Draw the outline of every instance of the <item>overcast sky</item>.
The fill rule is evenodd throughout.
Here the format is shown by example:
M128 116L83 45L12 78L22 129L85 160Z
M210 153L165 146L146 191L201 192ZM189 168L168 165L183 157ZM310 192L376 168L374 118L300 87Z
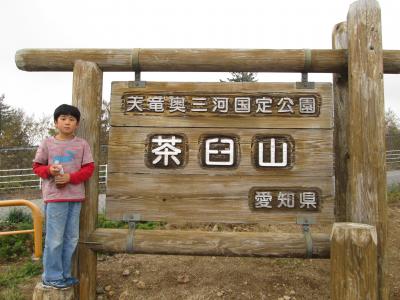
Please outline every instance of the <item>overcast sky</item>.
M6 103L23 109L29 114L34 114L38 117L43 114L51 115L55 107L63 103L70 103L72 91L72 72L28 72L17 70L14 58L16 50L24 48L247 48L270 49L330 49L332 28L335 24L346 20L347 13L352 0L281 0L277 1L257 0L236 1L232 0L204 0L200 1L164 0L115 0L111 1L59 0L0 0L0 94L6 94ZM383 49L400 49L399 27L400 1L390 0L381 0L383 40ZM142 79L152 81L218 81L227 77L229 73L142 73ZM400 75L385 75L385 104L400 115ZM103 99L109 100L111 81L134 80L134 73L104 73ZM258 81L300 81L300 74L275 74L258 73ZM331 74L310 74L310 81L331 81Z

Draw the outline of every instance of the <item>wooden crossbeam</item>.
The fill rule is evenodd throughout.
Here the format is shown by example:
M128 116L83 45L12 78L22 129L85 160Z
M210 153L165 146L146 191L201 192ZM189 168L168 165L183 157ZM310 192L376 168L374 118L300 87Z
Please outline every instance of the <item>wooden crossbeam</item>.
M342 73L347 72L347 51L342 49L335 50L319 49L292 49L288 50L284 49L183 49L22 49L17 52L15 58L16 64L19 69L27 71L72 71L75 61L82 60L96 63L102 71L124 72L139 71L216 72L236 72L240 71L263 72L300 72L323 73ZM400 50L385 50L383 54L384 64L384 72L394 74L400 73Z

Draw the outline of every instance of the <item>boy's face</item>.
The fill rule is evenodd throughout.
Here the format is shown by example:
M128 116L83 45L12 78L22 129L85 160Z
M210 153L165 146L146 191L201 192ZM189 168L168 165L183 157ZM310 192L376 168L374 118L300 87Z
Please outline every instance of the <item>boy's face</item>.
M77 120L74 116L68 115L60 115L57 119L55 123L55 126L61 134L66 135L73 135L79 124Z

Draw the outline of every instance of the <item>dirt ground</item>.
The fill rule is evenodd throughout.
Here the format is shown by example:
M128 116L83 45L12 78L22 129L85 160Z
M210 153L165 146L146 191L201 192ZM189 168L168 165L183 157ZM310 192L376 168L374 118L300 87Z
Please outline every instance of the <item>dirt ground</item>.
M116 299L120 300L133 299L189 299L193 300L208 299L282 299L286 300L315 299L329 299L330 287L330 261L326 259L280 259L258 258L214 257L139 255L120 254L112 255L106 255L100 254L98 258L97 289L99 299ZM400 299L400 202L391 205L388 212L389 220L389 238L388 242L389 258L389 281L391 289L391 299ZM20 287L27 299L31 299L33 289L38 277Z

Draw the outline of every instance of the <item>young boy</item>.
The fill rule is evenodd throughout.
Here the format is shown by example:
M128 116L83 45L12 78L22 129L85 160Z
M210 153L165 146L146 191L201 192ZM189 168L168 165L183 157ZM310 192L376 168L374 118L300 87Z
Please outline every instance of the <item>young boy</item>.
M33 166L34 173L43 179L42 190L44 202L46 234L43 261L44 271L42 275L43 285L47 287L64 288L79 283L77 279L71 276L71 266L72 256L77 246L79 235L79 219L81 204L85 197L84 181L89 180L95 168L89 144L84 140L75 136L75 130L79 127L80 111L74 106L63 104L56 108L54 115L55 126L58 130L57 134L44 140L39 147L35 156Z

